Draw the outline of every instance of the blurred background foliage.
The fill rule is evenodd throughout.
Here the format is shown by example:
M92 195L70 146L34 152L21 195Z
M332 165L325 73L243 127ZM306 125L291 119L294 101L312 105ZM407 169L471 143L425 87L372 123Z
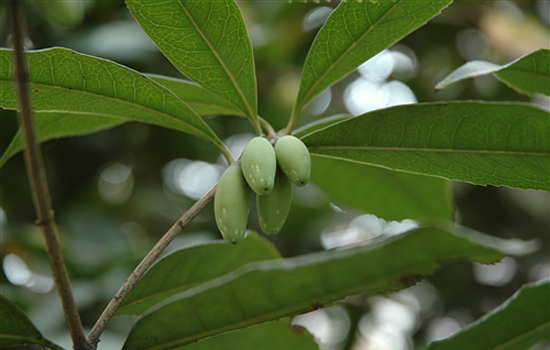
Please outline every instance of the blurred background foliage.
M70 138L44 143L43 152L66 259L85 328L90 328L116 290L154 243L186 209L217 181L226 165L214 148L197 138L154 126L132 123L80 138ZM412 349L434 339L445 337L478 318L511 296L522 284L550 276L549 235L549 197L547 192L452 184L456 222L498 237L540 241L539 251L523 258L507 258L493 266L459 263L447 266L430 278L409 289L386 297L353 297L338 305L295 318L294 322L311 330L324 349ZM457 1L434 20L377 56L312 102L299 120L299 125L323 117L341 113L357 115L371 110L404 103L454 100L525 101L549 109L549 99L540 96L526 97L518 94L490 76L463 81L439 92L434 92L435 83L466 61L477 59L503 64L539 48L549 46L550 1ZM54 290L46 254L38 227L34 225L35 217L21 154L16 156L0 170L0 216L2 272L0 279L2 294L22 307L47 338L70 347L60 303ZM131 16L122 0L73 0L62 10L52 11L49 1L27 1L28 49L62 46L92 55L107 58L143 72L183 77L164 57ZM314 36L337 2L246 1L238 1L254 44L260 114L278 129L285 126L295 99L302 66ZM271 239L286 257L374 238L393 226L334 202L311 184L296 190L291 215L281 234ZM206 120L235 153L242 149L254 131L245 119L231 117L213 117ZM169 246L168 251L199 241L220 239L210 206ZM115 319L104 334L101 349L119 349L134 320L124 317ZM15 112L1 110L0 150L4 151L18 128ZM1 38L3 47L11 46L2 3ZM252 215L249 228L258 229L257 219Z

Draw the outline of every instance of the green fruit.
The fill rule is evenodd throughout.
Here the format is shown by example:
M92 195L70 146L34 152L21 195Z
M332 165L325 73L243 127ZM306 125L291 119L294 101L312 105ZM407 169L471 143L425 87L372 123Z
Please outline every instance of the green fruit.
M277 234L282 228L288 215L290 209L292 198L292 184L285 174L280 171L278 171L276 175L274 188L270 195L262 196L257 196L257 206L260 225L264 233L272 235Z
M218 184L214 199L214 206L216 223L224 239L230 243L234 244L243 240L245 236L250 208L251 202L251 192L243 177L240 162L236 161L223 174Z
M300 187L306 185L309 181L311 167L311 163L309 151L303 142L294 136L287 135L280 138L275 145L275 151L278 164L281 169L291 181L291 182Z
M241 161L243 174L250 188L258 195L268 195L273 190L275 174L277 166L275 152L271 143L266 139L262 137L254 137L249 143L242 152Z

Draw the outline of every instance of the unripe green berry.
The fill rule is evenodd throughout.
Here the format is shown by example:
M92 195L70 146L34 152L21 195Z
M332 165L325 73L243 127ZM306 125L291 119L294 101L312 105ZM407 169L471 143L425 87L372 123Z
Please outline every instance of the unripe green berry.
M311 166L311 160L309 151L303 142L294 136L287 135L280 138L275 145L275 151L278 164L281 169L290 180L291 182L300 187L306 185L309 181Z
M262 137L254 137L249 143L242 152L241 160L242 164L242 172L250 188L258 195L268 195L273 190L276 168L276 157L274 149L271 143L266 139Z
M224 239L228 242L233 244L238 243L244 239L247 226L251 202L251 191L242 175L241 164L237 161L227 168L221 177L217 187L214 199L214 206L216 223Z
M277 171L275 179L275 184L273 190L269 195L263 196L257 196L257 208L260 225L264 233L272 235L279 233L285 222L290 209L292 198L292 184L282 171Z

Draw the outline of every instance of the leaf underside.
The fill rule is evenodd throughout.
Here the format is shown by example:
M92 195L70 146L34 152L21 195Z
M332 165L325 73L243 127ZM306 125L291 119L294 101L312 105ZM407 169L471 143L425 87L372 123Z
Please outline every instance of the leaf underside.
M237 349L250 350L254 349L269 350L293 349L306 350L319 350L319 347L311 335L303 328L292 327L288 318L283 320L257 325L244 329L226 333L197 342L177 349L186 350L206 350Z
M470 78L491 74L513 89L521 93L530 95L537 94L542 94L550 96L550 59L550 50L546 49L540 49L524 56L508 64L500 66L486 61L471 61L458 68L436 85L436 90L440 90L459 81Z
M224 241L217 241L186 248L171 253L155 264L132 290L117 310L117 315L141 315L151 307L173 295L189 289L201 283L225 274L247 263L264 260L279 259L280 255L273 245L268 241L262 238L256 232L251 232L241 244L231 246ZM178 271L176 276L173 271Z
M370 246L364 246L342 251L327 251L289 259L257 262L248 264L232 272L175 295L152 308L136 323L127 340L124 349L168 349L229 331L305 312L317 307L359 293L374 294L402 289L417 281L423 276L431 273L443 262L459 259L471 259L485 263L494 263L502 257L501 253L492 248L437 228L420 228Z

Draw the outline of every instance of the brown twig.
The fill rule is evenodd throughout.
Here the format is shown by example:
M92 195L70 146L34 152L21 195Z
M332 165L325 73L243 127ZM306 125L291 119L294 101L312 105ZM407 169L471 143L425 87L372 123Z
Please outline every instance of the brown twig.
M74 348L78 350L88 348L81 321L72 293L68 274L57 235L57 230L45 173L41 152L36 140L36 132L34 127L28 82L28 74L23 49L23 42L22 25L24 17L19 7L20 0L10 0L8 16L12 23L12 36L15 60L15 76L20 110L19 114L22 126L25 145L25 160L35 208L38 218L38 223L43 233L56 286L62 302L67 324L73 343Z
M179 219L171 227L144 258L131 274L121 287L105 309L88 335L87 339L93 349L97 348L100 335L105 329L107 325L122 302L164 250L173 239L213 200L216 188L216 185L199 200Z

